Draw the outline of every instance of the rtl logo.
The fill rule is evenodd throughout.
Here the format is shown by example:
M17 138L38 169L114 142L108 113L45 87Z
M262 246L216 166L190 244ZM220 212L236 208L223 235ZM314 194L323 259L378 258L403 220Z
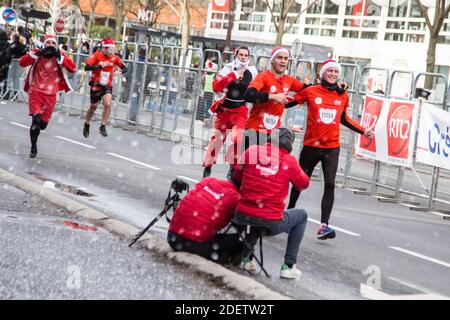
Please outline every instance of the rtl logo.
M408 157L409 147L409 143L411 136L411 127L414 108L414 104L407 104L399 102L391 102L389 111L387 131L388 135L388 155L405 159Z

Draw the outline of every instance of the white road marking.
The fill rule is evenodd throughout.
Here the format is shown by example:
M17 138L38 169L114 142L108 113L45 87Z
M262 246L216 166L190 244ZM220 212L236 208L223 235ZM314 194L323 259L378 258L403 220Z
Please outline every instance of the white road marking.
M198 183L200 181L184 176L179 175L176 177L182 178L180 179L184 179L190 181L194 183Z
M349 235L354 236L360 237L362 235L348 230L337 227L333 225L332 227L331 225L329 226L336 230ZM308 217L308 221L309 221L316 224L320 225L321 223L322 222L309 218Z
M449 298L440 295L432 294L422 294L400 295L391 295L370 286L364 284L360 284L360 293L363 298L374 300L448 300Z
M77 141L73 140L60 136L55 136L56 138L69 142L85 147L91 149L96 149L96 147L85 144Z
M442 296L441 294L434 292L428 289L418 285L414 284L410 282L393 277L389 277L387 278L393 281L409 287L427 294Z
M161 171L162 169L159 168L142 162L125 157L114 153L106 153L108 154L115 157L131 162L142 166L148 168L155 170Z
M450 263L445 262L429 257L415 252L398 247L389 246L389 248L417 257L434 263L450 268Z
M14 122L10 122L10 124L24 128L28 129L31 127L18 123Z

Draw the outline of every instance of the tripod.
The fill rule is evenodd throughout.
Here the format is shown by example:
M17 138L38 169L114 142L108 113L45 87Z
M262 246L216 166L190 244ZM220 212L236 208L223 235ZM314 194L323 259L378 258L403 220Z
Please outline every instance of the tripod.
M174 212L175 211L177 207L180 200L179 192L177 190L171 197L171 192L170 190L167 199L165 200L165 204L163 209L145 228L133 237L129 246L130 247L148 231L160 218L164 215L168 213L169 210L173 208ZM166 216L167 223L168 222L170 222L170 219Z

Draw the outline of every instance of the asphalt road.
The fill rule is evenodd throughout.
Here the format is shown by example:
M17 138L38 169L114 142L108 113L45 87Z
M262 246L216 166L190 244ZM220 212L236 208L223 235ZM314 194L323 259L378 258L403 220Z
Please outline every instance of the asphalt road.
M278 278L279 269L283 259L286 234L264 240L265 264L273 278L267 279L261 274L255 278L277 291L297 299L348 299L377 298L382 294L391 296L415 298L420 293L432 298L450 297L450 220L426 213L412 212L406 207L396 204L384 204L371 197L354 195L352 191L344 189L336 189L336 199L331 222L337 229L337 239L326 241L319 241L314 238L320 218L320 203L323 186L321 182L314 181L309 189L302 194L298 206L307 209L310 218L300 252L298 267L304 272L301 281L285 281ZM56 112L45 133L39 138L37 159L29 159L28 117L26 106L22 104L0 105L0 167L18 175L39 183L65 190L67 195L135 226L143 227L160 211L171 181L178 176L193 184L201 177L201 149L195 149L198 154L192 157L190 145L163 141L108 126L109 137L104 138L97 133L98 122L91 125L91 137L85 140L81 133L83 120ZM167 226L163 219L150 231L164 238ZM213 168L213 176L225 177L227 169L225 165L218 165ZM366 293L364 284L376 289ZM368 165L359 170L370 172L372 167Z
M128 249L124 242L103 229L95 226L48 203L37 196L33 196L8 185L0 184L0 239L2 246L0 253L0 299L148 299L238 299L243 297L233 291L211 285L211 281L180 266L171 264L143 250Z

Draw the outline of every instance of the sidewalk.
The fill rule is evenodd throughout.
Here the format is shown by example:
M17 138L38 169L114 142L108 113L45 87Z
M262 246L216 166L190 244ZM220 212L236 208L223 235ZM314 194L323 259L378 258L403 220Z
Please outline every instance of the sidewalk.
M0 299L227 299L244 299L243 295L219 286L200 274L195 273L185 267L168 263L155 255L140 249L130 249L125 241L120 240L101 227L96 227L85 220L60 209L35 195L30 195L6 184L0 183L0 241L2 245L0 252Z

